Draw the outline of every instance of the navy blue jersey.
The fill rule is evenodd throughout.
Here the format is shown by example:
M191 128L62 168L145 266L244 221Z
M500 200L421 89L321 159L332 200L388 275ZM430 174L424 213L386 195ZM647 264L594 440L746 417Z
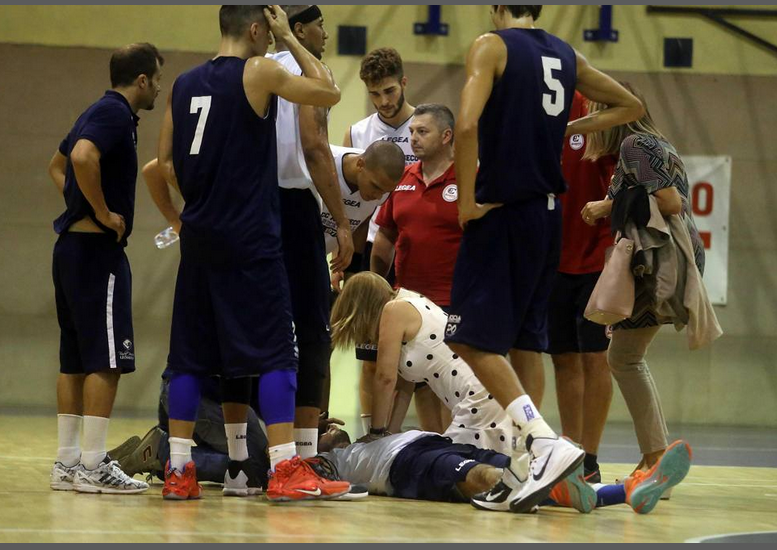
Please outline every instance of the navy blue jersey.
M97 221L92 208L78 186L69 156L77 142L83 138L92 142L100 152L100 171L102 189L108 209L124 217L126 228L122 241L125 247L133 226L136 181L137 175L137 124L139 119L132 110L125 97L109 89L102 98L88 108L77 120L69 133L59 146L59 152L68 158L64 191L66 211L54 221L54 230L61 235L74 223L87 216L106 232L115 233Z
M476 202L508 203L528 200L542 195L563 193L566 189L560 165L563 142L576 82L576 58L574 50L565 42L543 30L511 28L494 32L504 41L507 49L507 61L504 73L494 85L493 90L479 121L479 155L480 165L476 181Z
M174 85L172 98L173 134L173 162L179 185L186 202L182 216L181 252L196 261L211 264L246 264L258 259L280 257L281 251L275 120L277 100L273 95L265 117L258 116L248 101L243 87L243 76L246 60L235 57L217 57L179 76Z

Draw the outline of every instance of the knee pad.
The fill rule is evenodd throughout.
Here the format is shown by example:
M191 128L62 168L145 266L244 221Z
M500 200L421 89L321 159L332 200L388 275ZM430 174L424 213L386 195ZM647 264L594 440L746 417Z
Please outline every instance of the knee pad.
M297 378L296 407L311 407L320 408L323 388L329 366L330 354L330 343L299 343L299 364Z

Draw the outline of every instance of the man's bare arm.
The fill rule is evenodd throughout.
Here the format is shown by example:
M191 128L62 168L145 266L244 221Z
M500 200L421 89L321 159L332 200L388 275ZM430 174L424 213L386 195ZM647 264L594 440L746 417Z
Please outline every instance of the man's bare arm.
M346 131L343 141L343 146L346 147L352 147L351 128L350 126Z
M64 193L64 190L66 175L67 157L63 155L57 150L54 154L51 160L48 168L48 172L52 180L57 187L60 193Z
M398 236L397 232L383 227L380 227L375 237L370 258L370 270L384 277L387 277L394 260L394 245Z
M175 172L173 162L173 129L172 108L171 103L173 94L171 89L171 93L168 96L167 104L161 127L158 148L158 167L161 174L167 183L180 192L180 189Z
M180 213L177 207L174 205L168 184L161 170L157 159L153 159L144 166L142 170L142 174L154 203L165 218L172 226L175 231L179 234L181 228Z

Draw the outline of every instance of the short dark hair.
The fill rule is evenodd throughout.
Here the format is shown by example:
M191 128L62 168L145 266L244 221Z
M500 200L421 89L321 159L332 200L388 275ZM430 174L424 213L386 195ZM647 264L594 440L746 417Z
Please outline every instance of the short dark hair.
M376 84L385 78L390 77L396 77L399 81L404 77L402 59L399 53L393 48L379 48L368 53L362 60L360 72L360 78L368 85Z
M239 37L243 34L252 23L259 22L266 24L266 20L264 14L264 9L268 5L222 5L219 12L219 23L222 36Z
M373 142L364 152L364 162L368 169L379 169L394 181L399 181L404 173L405 163L405 155L401 148L395 143L383 140Z
M414 116L429 114L433 117L439 129L443 131L449 128L453 131L455 126L455 120L452 111L446 106L442 104L421 104L415 108Z
M505 8L509 10L513 17L519 18L530 14L534 20L538 19L542 10L543 5L505 5ZM498 9L498 5L492 5L495 12Z
M132 85L140 75L145 75L150 79L157 73L157 61L160 66L164 65L164 59L160 54L155 46L149 43L136 43L122 47L114 52L110 61L110 74L111 84L113 88Z

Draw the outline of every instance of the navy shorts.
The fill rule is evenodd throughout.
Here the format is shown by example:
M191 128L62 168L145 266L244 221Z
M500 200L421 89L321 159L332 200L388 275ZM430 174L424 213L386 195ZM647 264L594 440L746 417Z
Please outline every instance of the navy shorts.
M549 209L549 198L542 197L533 200L505 205L491 211L481 219L470 222L464 231L454 271L450 309L445 338L446 343L462 343L483 351L504 355L512 348L521 350L541 352L547 348L547 313L549 299L560 256L561 232L561 210L558 198L553 201L553 209Z
M106 371L110 372L129 373L135 371L135 356L131 301L131 271L124 249L113 237L104 234L74 233L62 233L55 245L53 255L53 276L57 315L60 328L60 372L64 374L86 374Z
M550 300L550 306L548 314L548 324L549 344L547 350L550 354L602 352L608 350L609 340L606 336L605 327L585 319L584 312L589 299L601 272L585 274L568 274L558 272L556 276Z
M297 352L293 328L286 272L281 258L261 259L247 265L222 268L193 261L182 255L176 283L168 364L170 371L191 373L203 376L218 375L228 378L255 376L271 371L297 369Z
M280 189L280 197L284 262L288 276L293 316L297 338L300 343L329 343L330 289L330 278L326 258L326 248L318 203L310 190L294 189Z
M468 444L453 444L450 438L432 435L422 437L412 442L397 454L390 469L389 479L393 490L392 497L448 502L465 501L455 487L456 483L464 481L469 471L479 464L486 464L499 468L509 466L510 458L493 450L484 450Z

